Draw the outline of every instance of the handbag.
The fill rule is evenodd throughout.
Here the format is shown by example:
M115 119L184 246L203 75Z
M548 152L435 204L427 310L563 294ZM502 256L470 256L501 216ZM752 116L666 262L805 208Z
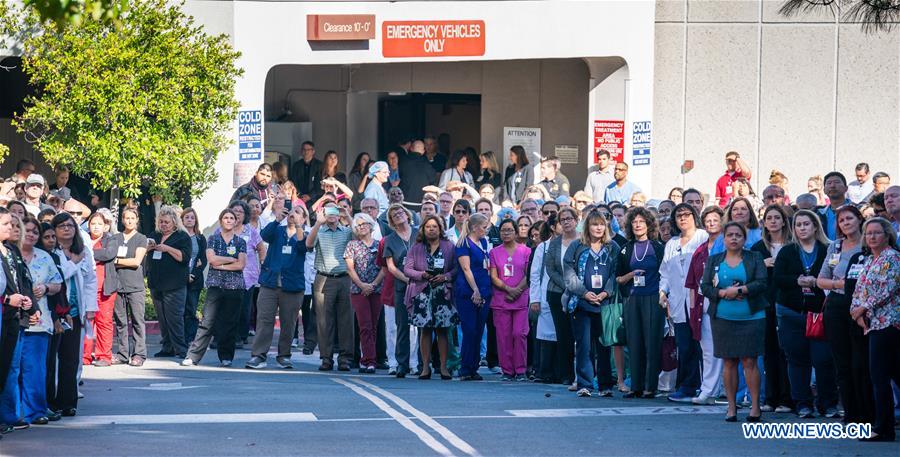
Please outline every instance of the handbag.
M826 340L824 321L824 314L821 309L820 312L808 312L806 318L805 337L808 339L822 341Z
M678 356L674 333L674 324L669 317L667 319L667 326L666 333L662 341L661 350L661 362L660 366L662 371L671 371L678 368Z
M608 304L601 307L601 316L602 334L600 338L601 344L606 347L613 346L621 346L626 344L625 328L623 316L623 305L618 287L615 287L614 295Z

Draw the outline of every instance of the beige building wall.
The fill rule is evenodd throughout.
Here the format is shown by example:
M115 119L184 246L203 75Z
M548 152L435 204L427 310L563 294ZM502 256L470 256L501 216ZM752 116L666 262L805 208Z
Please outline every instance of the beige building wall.
M806 192L806 180L835 169L852 178L855 163L866 160L874 171L887 171L897 183L900 179L900 32L865 34L858 23L838 23L828 11L786 18L778 14L782 0L658 0L656 9L655 70L653 140L653 181L698 188L712 195L716 179L724 172L724 152L738 150L754 171L752 183L759 194L766 185L771 169L779 169L789 177L791 197ZM694 160L694 169L684 174L680 168L685 160ZM654 197L664 197L667 190L654 187Z

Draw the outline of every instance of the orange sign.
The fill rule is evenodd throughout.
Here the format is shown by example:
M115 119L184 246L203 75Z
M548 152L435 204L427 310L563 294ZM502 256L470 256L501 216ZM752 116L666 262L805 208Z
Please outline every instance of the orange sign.
M459 20L457 21L385 21L382 25L382 53L384 57L430 57L453 56L483 56L485 52L485 22L480 20Z
M375 15L307 15L307 41L335 41L358 40L367 40L375 38Z

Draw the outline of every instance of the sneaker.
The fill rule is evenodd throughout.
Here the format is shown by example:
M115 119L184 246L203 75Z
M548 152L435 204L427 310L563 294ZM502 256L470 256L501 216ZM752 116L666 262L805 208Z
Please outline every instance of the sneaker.
M333 360L329 359L322 359L321 363L318 369L320 371L332 371L334 367L334 363Z
M368 374L375 374L376 372L376 367L373 365L371 365L365 368L365 372Z
M375 367L377 371L378 370L385 370L389 369L389 365L386 363L382 362L380 363L376 363Z
M514 381L514 377L510 375L504 374L503 374L500 379L501 382L512 382Z
M487 363L486 359L481 359L479 363L479 366L483 367L487 367Z
M785 405L781 405L774 409L775 414L776 413L790 413L794 410L790 407Z
M828 408L825 412L824 416L827 418L832 419L841 418L842 416L841 412L837 409L833 407L832 408Z
M312 355L313 353L313 349L309 348L303 348L302 350L302 354L305 355Z
M675 402L679 402L688 403L692 402L692 397L686 395L679 391L677 391L667 396L669 401Z
M585 388L580 388L575 394L579 397L591 397L591 392L589 389Z
M765 404L760 407L760 411L763 412L774 412L775 410L776 409L772 406L767 404Z
M84 394L79 390L77 394L77 398L79 399L83 399L84 398Z
M291 346L293 348L298 348L299 346L299 340L296 338L295 337L292 341Z
M220 361L220 367L231 367L233 364L232 360L224 360Z
M811 408L805 407L798 410L797 414L799 418L803 418L805 419L812 418L816 417L814 412Z
M254 336L256 335L255 330L252 329L248 331L248 335L250 336ZM246 344L247 340L245 337L244 342Z
M390 367L387 374L390 375L396 375L397 373L397 368L395 367Z
M27 429L31 426L30 425L29 423L22 420L20 420L15 423L12 426L14 430L22 430Z
M610 398L608 397L613 397L613 391L610 389L603 389L599 394L600 397L605 397Z
M749 408L751 407L751 403L749 400L745 399L739 403L740 407L745 408Z
M189 358L185 358L180 364L182 366L195 366L196 364L193 360Z
M515 377L515 381L518 382L524 382L528 380L527 376L524 374L517 374Z
M266 360L259 356L254 356L245 364L245 368L252 369L261 369L267 366Z
M136 357L132 357L132 358L128 364L133 367L142 367L145 361L143 357L134 356Z
M717 401L713 398L702 394L698 396L691 399L691 403L698 405L715 405Z
M490 367L489 370L491 373L498 374L502 374L502 369L498 366L494 366L496 367Z
M283 369L292 369L294 368L291 360L290 357L283 356L279 356L277 357L276 358L276 363Z
M111 366L111 362L104 360L99 360L99 359L92 362L92 365L96 367L107 367Z

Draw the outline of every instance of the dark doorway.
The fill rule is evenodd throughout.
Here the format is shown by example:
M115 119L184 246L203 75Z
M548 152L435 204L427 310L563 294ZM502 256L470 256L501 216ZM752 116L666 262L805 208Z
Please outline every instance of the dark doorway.
M388 151L405 138L422 138L428 135L436 136L443 134L450 135L449 151L470 146L480 150L481 95L467 94L449 94L411 93L402 95L393 95L387 94L379 100L379 121L378 156L383 159Z

